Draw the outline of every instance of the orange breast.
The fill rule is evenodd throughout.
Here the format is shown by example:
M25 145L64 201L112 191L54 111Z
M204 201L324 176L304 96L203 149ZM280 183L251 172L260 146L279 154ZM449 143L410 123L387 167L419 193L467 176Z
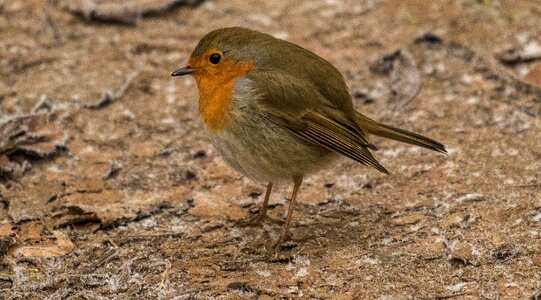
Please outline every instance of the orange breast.
M195 73L194 76L197 82L199 91L199 111L203 120L210 130L215 131L222 131L232 119L230 112L231 108L231 103L233 98L234 80L238 77L247 74L253 67L255 63L241 63L229 60L224 60L217 65L202 69Z

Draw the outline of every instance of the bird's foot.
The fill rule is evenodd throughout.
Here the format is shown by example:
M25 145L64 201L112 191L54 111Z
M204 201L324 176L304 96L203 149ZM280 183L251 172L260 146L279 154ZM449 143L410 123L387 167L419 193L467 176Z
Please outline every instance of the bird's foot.
M265 214L258 213L255 217L254 217L241 221L241 226L258 226L262 224L263 222L268 221L268 222L276 224L281 225L284 223L282 220L273 218Z
M277 251L289 248L293 248L297 245L294 243L291 244L293 245L286 245L289 244L289 235L287 232L284 236L284 234L281 234L277 241L271 244L270 249Z

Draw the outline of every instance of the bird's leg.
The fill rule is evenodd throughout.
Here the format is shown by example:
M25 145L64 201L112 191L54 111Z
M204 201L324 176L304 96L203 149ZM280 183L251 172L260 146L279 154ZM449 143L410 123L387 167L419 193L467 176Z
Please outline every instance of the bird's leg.
M249 223L256 224L261 223L266 217L267 209L273 184L270 181L267 186L267 188L262 205L261 206L257 215L249 221Z
M278 247L282 243L287 240L288 236L288 233L291 222L296 199L299 190L302 183L302 177L298 177L300 178L294 178L294 185L292 195L290 201L288 210L285 223L282 227L281 233L279 238L277 242L274 244L274 247Z
M271 219L273 218L268 217L266 213L267 213L268 204L273 185L273 183L269 182L267 186L267 188L265 196L262 204L257 215L246 222L244 225L255 225L259 224L265 220L266 219L267 219L275 223L279 223L282 221Z

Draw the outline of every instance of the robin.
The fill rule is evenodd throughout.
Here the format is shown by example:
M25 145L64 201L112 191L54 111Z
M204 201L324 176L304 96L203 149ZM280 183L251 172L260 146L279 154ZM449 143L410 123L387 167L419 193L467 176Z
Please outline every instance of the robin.
M368 141L371 134L445 153L446 149L441 143L421 135L380 123L365 116L355 110L343 76L332 64L312 52L297 45L254 30L236 27L215 30L207 34L199 41L186 66L171 73L171 76L191 75L195 78L199 92L199 113L210 134L211 141L226 162L239 172L255 180L268 183L264 199L258 214L251 222L257 224L266 218L267 207L273 184L279 181L292 180L294 184L285 222L276 246L287 239L295 202L304 176L323 167L338 155L343 155L365 165L370 166L386 174L390 174L373 156L370 151L377 149Z

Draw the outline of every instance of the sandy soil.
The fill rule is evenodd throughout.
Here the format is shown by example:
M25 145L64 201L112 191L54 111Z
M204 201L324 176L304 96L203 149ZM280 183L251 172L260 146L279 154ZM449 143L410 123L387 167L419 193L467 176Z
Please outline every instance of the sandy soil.
M306 1L207 1L195 6L175 8L139 19L132 25L91 21L71 13L63 1L0 1L0 125L0 166L5 166L0 184L0 299L395 299L418 298L441 299L524 299L541 297L541 58L541 6L539 1L407 1L396 0ZM450 154L446 156L378 139L376 156L393 174L387 177L345 158L306 179L295 214L291 241L276 253L264 247L279 234L279 226L243 227L238 223L256 212L266 186L249 180L229 168L212 148L196 113L197 91L191 78L171 78L168 73L183 65L198 40L213 28L237 25L258 29L302 45L334 63L345 76L357 108L371 117L436 138L446 145ZM270 215L282 219L291 187L285 184L272 195ZM401 48L402 58L389 72L376 60ZM502 54L516 58L501 63Z

